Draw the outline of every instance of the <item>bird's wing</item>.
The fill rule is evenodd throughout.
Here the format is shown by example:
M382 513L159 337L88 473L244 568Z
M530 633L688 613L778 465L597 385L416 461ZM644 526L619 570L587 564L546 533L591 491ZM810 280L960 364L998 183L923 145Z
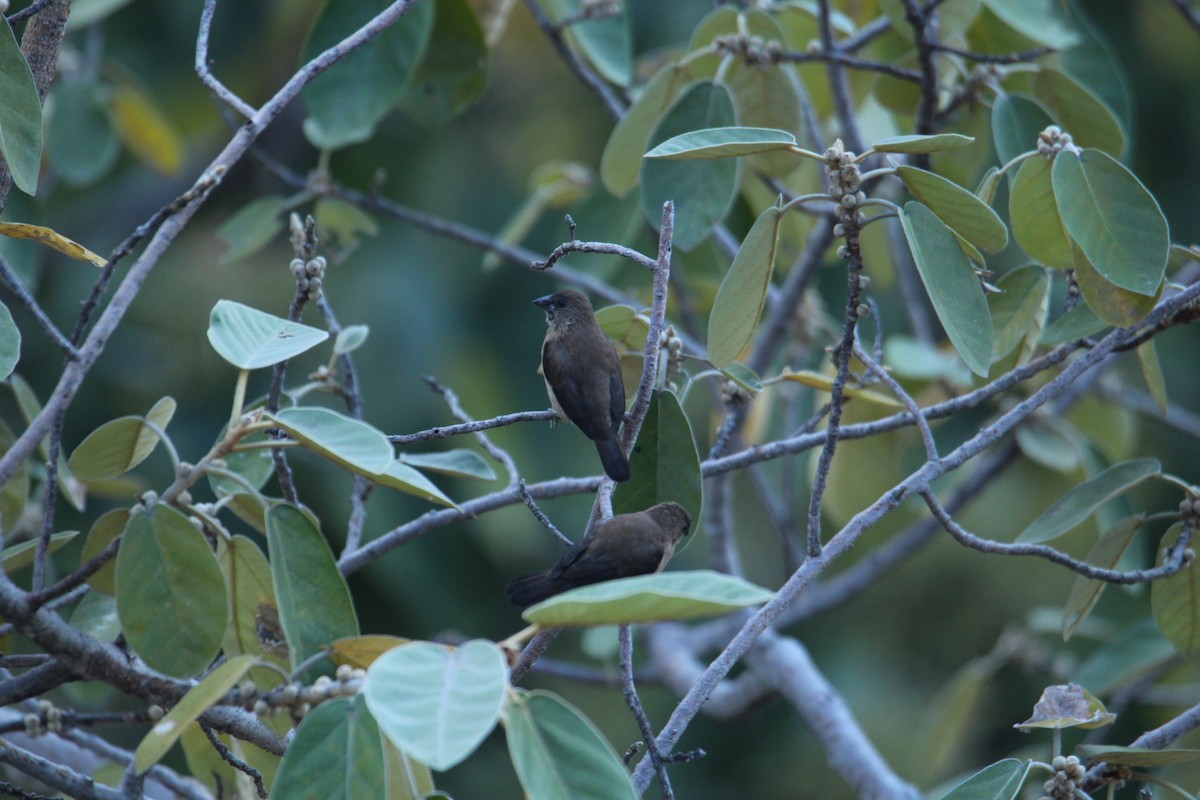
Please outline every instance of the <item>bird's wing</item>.
M545 379L555 396L560 408L570 421L580 428L590 439L605 433L594 431L586 412L587 404L586 388L580 380L580 369L572 369L570 356L561 340L557 338L548 340L544 343L542 366Z
M623 418L626 404L624 382L618 358L615 369L609 373L610 407L610 416L612 423L612 431L614 436L618 434Z

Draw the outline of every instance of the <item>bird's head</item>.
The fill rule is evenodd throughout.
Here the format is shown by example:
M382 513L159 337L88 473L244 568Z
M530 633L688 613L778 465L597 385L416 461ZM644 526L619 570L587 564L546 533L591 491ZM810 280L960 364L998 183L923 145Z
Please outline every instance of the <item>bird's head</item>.
M675 502L664 502L645 510L663 530L671 533L676 541L689 533L691 524L691 516L684 507Z
M565 289L534 300L533 303L541 307L546 313L548 323L554 325L565 327L575 321L588 319L594 316L591 304L585 295L575 290Z

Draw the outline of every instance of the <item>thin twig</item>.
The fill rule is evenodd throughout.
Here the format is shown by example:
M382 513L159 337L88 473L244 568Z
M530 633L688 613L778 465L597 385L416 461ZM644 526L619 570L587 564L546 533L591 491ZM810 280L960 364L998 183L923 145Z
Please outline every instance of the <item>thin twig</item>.
M618 626L619 657L622 692L641 733L647 752L659 779L662 800L673 800L674 796L661 752L657 748L652 727L638 696L633 674L633 651L631 625Z
M622 118L627 110L625 105L608 84L604 82L596 72L574 53L565 41L559 28L548 17L537 0L526 0L526 6L539 27L563 60L586 87L596 95L605 109L616 119Z
M854 57L835 50L822 50L818 52L783 52L774 57L780 62L797 63L811 63L816 62L837 65L860 70L876 72L910 82L920 83L921 75L918 71L893 65L893 64Z
M1086 578L1124 585L1149 582L1170 576L1189 566L1191 562L1184 554L1193 533L1187 524L1174 545L1169 549L1162 565L1148 569L1123 571L1101 568L1070 557L1046 545L1023 543L1004 543L987 540L970 533L955 522L950 514L940 503L931 488L920 492L927 505L944 528L959 542L974 549L991 554L1041 557L1067 568Z
M1197 33L1200 33L1200 10L1188 0L1168 0L1181 14L1188 23L1195 29Z
M201 81L207 87L223 102L243 117L249 119L255 115L256 110L218 80L212 72L209 65L208 49L209 37L217 0L206 0L201 15L194 62L195 70Z
M14 295L21 306L26 309L46 334L68 359L74 359L78 357L77 350L71 341L61 332L38 302L21 281L4 258L0 255L0 278Z
M857 153L863 152L863 143L858 127L853 100L845 71L841 65L831 61L825 64L832 99L842 137L848 149ZM828 53L835 52L830 0L818 0L818 26L822 50Z
M528 421L552 421L559 418L553 409L517 412L483 420L478 420L454 425L440 426L411 434L388 435L390 443L397 445L406 445L471 433Z
M928 460L937 460L938 456L936 443L929 425L917 403L907 391L873 358L866 353L856 337L854 344L854 355L860 359L872 374L876 375L879 379L908 410L913 415L922 438Z
M513 459L509 453L495 444L487 434L482 429L472 432L482 448L494 459L504 467L509 476L508 487L512 488L518 484L520 480L519 471ZM467 424L474 422L473 418L463 409L456 394L448 388L443 386L432 376L426 376L424 380L430 388L444 399L453 416Z
M929 45L931 49L956 55L968 60L979 63L1008 64L1022 63L1032 61L1043 56L1059 52L1053 47L1041 47L1015 53L1003 54L988 54L969 51L954 47L938 42L934 42Z
M14 26L28 18L38 13L48 5L57 0L36 0L25 8L6 17L10 26Z
M538 521L563 545L569 547L574 543L560 531L549 518L538 506L526 487L526 483L522 478L517 485L519 493L526 506Z
M54 526L58 487L58 463L61 446L64 409L52 421L48 443L45 467L45 480L43 486L42 529L38 538L34 562L31 588L34 593L41 591L45 582L46 563L49 552L49 546Z
M222 742L212 728L201 724L201 728L210 743L224 761L251 778L254 782L257 795L265 800L268 796L263 780L262 774L256 769L234 755L232 751Z

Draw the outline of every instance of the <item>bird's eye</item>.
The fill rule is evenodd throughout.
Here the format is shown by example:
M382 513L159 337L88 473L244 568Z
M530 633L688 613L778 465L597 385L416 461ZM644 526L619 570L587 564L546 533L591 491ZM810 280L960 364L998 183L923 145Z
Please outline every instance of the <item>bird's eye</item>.
M560 299L556 301L556 305L559 307L565 307L566 303L566 301L562 299Z

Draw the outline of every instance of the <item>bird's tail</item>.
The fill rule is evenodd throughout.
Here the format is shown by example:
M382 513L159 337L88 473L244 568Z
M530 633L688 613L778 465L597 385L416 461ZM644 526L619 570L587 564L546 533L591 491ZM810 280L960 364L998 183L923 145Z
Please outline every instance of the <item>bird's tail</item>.
M555 594L555 589L544 571L516 578L507 583L505 591L510 601L522 609L542 601Z
M616 438L610 439L599 439L595 441L596 447L605 472L613 481L624 482L629 480L631 476L631 467Z

